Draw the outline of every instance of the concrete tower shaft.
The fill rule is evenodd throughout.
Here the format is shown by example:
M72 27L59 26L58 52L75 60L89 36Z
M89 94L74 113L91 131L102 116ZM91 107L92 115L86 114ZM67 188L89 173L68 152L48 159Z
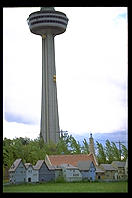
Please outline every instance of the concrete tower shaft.
M52 7L41 7L40 11L35 12L30 14L28 19L27 19L30 30L34 34L42 36L42 90L41 111L41 130L40 132L44 140L44 142L48 143L52 142L57 143L59 139L59 131L60 133L59 122L58 110L57 97L56 78L55 59L54 38L57 35L64 33L66 29L68 23L68 19L64 13L57 11Z
M42 39L42 95L41 114L41 134L43 137L44 141L48 143L51 141L55 143L58 142L59 138L59 130L60 132L59 125L58 106L57 101L57 97L56 78L55 60L54 45L54 39L52 35L50 34L49 34L45 36L47 37Z

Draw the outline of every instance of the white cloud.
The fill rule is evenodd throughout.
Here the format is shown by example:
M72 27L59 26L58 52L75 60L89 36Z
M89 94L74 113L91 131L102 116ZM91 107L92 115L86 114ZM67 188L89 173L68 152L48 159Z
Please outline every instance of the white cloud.
M8 122L4 120L3 123L3 128L4 134L3 138L5 137L10 139L22 137L27 137L31 139L37 139L35 138L39 137L40 131L40 129L38 125L32 125L24 124L13 122Z

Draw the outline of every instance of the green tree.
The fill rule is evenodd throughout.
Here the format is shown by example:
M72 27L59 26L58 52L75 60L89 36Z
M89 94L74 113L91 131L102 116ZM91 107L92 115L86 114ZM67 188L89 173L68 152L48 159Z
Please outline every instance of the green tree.
M3 144L3 163L4 167L10 168L10 167L12 164L14 160L13 154L13 150L12 145L13 147L12 142L12 140L5 138L4 137Z
M16 138L12 140L12 144L13 156L14 160L19 159L17 158L22 158L20 159L25 160L24 151L25 150L24 147L23 143L21 138Z
M99 164L104 163L106 163L106 156L104 148L102 144L97 141L96 140L97 148L97 159Z
M120 152L115 143L113 142L111 142L112 146L112 150L113 160L118 161L122 160L120 158Z
M72 154L80 154L81 152L81 147L80 143L76 141L74 137L71 135L69 137L69 147Z
M105 149L106 159L108 163L110 163L114 160L113 151L110 141L107 139L105 145Z
M40 138L38 138L29 142L31 143L26 146L28 150L28 160L25 161L28 162L29 162L33 164L34 166L38 160L46 158L45 157L46 153L45 149L45 145L42 139Z
M49 143L45 144L45 150L47 154L51 155L52 154L53 155L57 153L56 144L52 142L51 142L48 144Z
M59 142L57 144L56 151L57 149L57 154L70 154L70 152L68 148L68 144L67 137L62 136L61 138L60 136Z
M89 146L87 141L84 137L83 144L83 145L81 149L82 149L82 153L87 154L89 154Z
M30 138L24 137L26 138L21 137L20 138L16 138L16 140L20 141L22 145L26 145L30 143L31 139L30 141Z
M80 143L76 141L76 139L71 135L69 136L68 134L64 136L61 136L57 145L52 142L48 144L44 143L43 138L39 137L33 140L29 140L31 139L25 137L25 138L19 137L21 138L15 138L12 140L5 138L4 137L3 144L3 167L5 168L9 168L16 159L20 158L22 159L24 163L29 162L35 165L37 161L41 159L45 159L45 155L48 154L72 154L89 153L89 147L88 143L85 138L83 141L83 146L81 147ZM97 149L98 153L97 155L98 163L110 163L114 160L119 160L120 158L120 154L114 142L110 143L110 141L106 140L105 148L101 143L97 142ZM128 156L128 152L127 148L123 145L121 145L122 152L122 156L124 161L126 160Z
M125 162L128 157L128 150L125 145L121 144L122 152L123 162L124 160Z
M46 147L44 143L41 145L41 143L42 143L40 139L31 140L28 138L16 138L12 140L5 138L3 141L3 163L4 167L8 166L8 169L16 159L20 158L22 159L24 163L29 162L33 164L33 165L40 159L44 159L46 154L46 150L45 147Z

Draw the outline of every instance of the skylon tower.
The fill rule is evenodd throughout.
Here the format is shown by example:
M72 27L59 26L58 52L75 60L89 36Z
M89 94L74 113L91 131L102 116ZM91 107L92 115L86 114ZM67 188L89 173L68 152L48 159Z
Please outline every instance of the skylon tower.
M59 139L59 134L60 130L59 125L58 106L57 99L56 76L55 59L54 38L57 35L64 33L66 31L67 23L68 25L68 20L67 16L63 13L58 11L55 11L54 7L41 7L40 11L34 12L30 14L27 20L29 27L30 31L33 33L42 37L42 89L41 110L41 127L40 131L41 135L43 138L45 143L49 143L52 142L57 143Z

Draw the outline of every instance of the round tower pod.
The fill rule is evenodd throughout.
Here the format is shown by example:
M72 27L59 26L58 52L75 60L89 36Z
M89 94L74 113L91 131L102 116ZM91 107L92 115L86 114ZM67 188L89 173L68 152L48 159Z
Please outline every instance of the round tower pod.
M57 11L52 7L41 7L40 11L35 12L30 14L28 19L27 19L29 27L31 32L38 35L44 35L48 34L57 35L64 33L66 30L67 25L68 23L68 19L66 15L64 13Z

